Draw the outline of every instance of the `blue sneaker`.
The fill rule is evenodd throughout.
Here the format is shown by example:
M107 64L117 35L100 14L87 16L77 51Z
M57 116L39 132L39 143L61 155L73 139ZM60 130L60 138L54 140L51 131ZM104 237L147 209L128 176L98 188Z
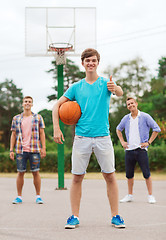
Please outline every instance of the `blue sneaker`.
M13 204L17 204L22 203L22 199L21 199L18 197L12 201Z
M74 215L73 215L67 219L67 224L65 225L65 229L74 229L79 226L79 222L78 218L74 217Z
M123 218L118 215L117 215L113 217L111 221L112 226L116 227L117 228L125 228L125 224Z
M44 203L42 199L39 197L37 198L36 199L36 203L39 204L43 204Z

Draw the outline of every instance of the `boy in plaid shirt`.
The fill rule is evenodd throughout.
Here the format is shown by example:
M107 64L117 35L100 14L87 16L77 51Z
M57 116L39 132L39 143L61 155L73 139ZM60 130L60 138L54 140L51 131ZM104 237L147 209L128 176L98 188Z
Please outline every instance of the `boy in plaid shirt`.
M43 202L40 196L41 180L39 172L40 166L40 155L43 159L46 155L45 138L45 134L44 129L45 127L43 119L41 115L32 113L31 109L33 105L33 98L29 96L25 96L23 100L23 104L22 105L24 110L23 113L17 115L13 117L11 129L12 132L10 142L10 157L14 162L14 147L15 147L17 167L18 174L16 184L17 182L17 190L18 196L14 199L13 204L22 203L22 190L24 182L24 176L26 169L27 160L29 159L30 163L30 167L33 175L35 190L36 188L36 203L42 204Z

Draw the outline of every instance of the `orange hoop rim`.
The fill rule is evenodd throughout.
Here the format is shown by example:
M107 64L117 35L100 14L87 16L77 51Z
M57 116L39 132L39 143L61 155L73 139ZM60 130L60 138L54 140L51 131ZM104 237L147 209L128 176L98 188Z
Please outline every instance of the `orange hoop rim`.
M69 43L62 43L56 42L58 43L51 43L49 46L49 51L57 52L57 53L61 52L65 52L71 50L73 47L73 45Z

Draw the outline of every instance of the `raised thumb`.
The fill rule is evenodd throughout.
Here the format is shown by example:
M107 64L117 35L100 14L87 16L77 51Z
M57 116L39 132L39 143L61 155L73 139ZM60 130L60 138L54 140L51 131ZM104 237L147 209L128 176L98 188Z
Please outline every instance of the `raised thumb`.
M110 77L110 82L113 81L112 78L112 74Z

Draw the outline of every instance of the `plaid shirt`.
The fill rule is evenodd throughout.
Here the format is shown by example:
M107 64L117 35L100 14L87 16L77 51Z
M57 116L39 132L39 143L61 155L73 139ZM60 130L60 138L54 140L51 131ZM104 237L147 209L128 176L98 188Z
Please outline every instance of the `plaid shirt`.
M40 138L39 132L40 128L45 128L44 120L43 119L41 115L32 113L32 130L30 146L30 152L40 152L41 147ZM15 150L17 154L23 153L22 138L22 134L21 123L23 119L23 113L20 114L15 116L14 115L12 122L11 131L15 131L16 133L16 141Z

